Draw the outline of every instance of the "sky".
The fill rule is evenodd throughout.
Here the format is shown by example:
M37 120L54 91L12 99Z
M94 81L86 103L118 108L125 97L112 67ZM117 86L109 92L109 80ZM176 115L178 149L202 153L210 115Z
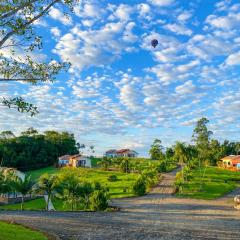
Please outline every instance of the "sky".
M43 37L43 50L33 53L36 60L48 61L52 59L71 62L71 68L66 72L58 75L54 83L45 83L34 86L24 83L0 83L0 94L7 97L20 96L37 105L40 113L34 117L1 107L0 122L0 131L11 130L17 134L31 126L42 132L46 130L68 131L74 133L78 142L95 146L97 156L109 149L130 148L136 150L142 156L146 156L155 137L161 139L165 148L178 140L190 143L193 129L198 119L206 116L209 120L209 129L214 132L214 137L221 141L228 139L233 141L239 140L240 128L240 76L240 5L239 1L193 0L124 0L120 1L94 0L81 0L74 7L68 18L63 13L68 10L60 4L54 6L46 17L34 24L35 31ZM159 43L155 49L151 45L151 39L157 39ZM21 49L17 49L17 54L22 54Z

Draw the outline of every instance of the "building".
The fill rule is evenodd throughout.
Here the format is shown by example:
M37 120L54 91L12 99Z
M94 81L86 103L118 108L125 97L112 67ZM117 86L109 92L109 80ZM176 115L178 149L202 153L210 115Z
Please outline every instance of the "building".
M134 158L138 156L138 153L136 151L128 149L122 149L118 150L113 149L106 151L105 156L108 157L129 157Z
M84 156L80 154L77 154L73 155L66 155L59 157L58 164L61 167L69 166L72 167L91 167L91 159L88 157Z
M220 164L219 165L224 168L236 171L240 171L240 155L230 155L225 157L220 160Z

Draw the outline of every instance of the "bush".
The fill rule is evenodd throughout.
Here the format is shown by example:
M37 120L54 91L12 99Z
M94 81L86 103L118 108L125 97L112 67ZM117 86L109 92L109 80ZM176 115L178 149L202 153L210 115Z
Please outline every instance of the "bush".
M133 193L136 195L141 196L145 195L147 187L146 180L142 177L141 177L137 179L133 185Z
M114 182L118 180L117 176L113 174L114 175L110 175L108 178L108 181L113 182Z
M157 169L152 169L148 170L144 170L142 173L141 177L145 180L146 184L147 187L150 188L157 184L157 183L159 179L160 174L157 174L159 173L155 170Z
M168 171L167 170L167 166L166 161L161 161L159 165L157 166L157 170L159 173L164 172Z
M90 199L90 209L96 211L101 211L105 210L108 206L108 202L109 198L107 191L103 189L99 190L95 190L91 195L89 201Z
M182 173L180 172L179 171L176 175L175 181L174 184L175 188L175 192L179 192L181 193L183 189L184 180L182 178Z

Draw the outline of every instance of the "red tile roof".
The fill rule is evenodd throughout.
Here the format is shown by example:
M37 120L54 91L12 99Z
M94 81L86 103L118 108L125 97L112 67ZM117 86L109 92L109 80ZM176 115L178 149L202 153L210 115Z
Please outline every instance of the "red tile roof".
M221 159L222 161L225 160L229 160L233 163L232 164L236 165L234 164L240 163L240 155L229 155L231 156L227 156Z
M129 152L131 150L129 149L121 149L116 151L118 152L116 153L122 153Z

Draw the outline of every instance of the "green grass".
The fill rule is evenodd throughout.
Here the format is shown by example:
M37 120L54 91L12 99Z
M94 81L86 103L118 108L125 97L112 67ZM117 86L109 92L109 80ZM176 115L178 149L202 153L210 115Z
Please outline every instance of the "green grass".
M43 233L26 228L20 225L17 225L4 222L0 222L0 240L41 240L46 240L48 239Z
M24 205L24 210L44 210L45 208L45 202L43 198L38 198L40 199L37 199L25 202ZM16 204L6 205L0 206L0 209L7 210L20 210L21 208L21 204L20 203Z
M36 181L40 176L46 173L50 174L54 174L58 172L59 170L59 169L52 166L44 168L41 169L35 170L34 170L27 172L26 171L27 175L31 175L32 179Z
M203 170L197 169L193 170L192 175L193 173L193 178L188 182L184 184L182 193L177 196L186 197L200 199L215 199L225 195L230 192L236 188L240 186L239 181L240 183L240 172L233 172L228 170L222 169L215 167L207 167L202 182Z
M73 168L71 169L65 168L61 170L60 171L60 172L69 171L73 171L75 175L78 175L83 181L90 182L99 182L104 186L108 187L109 189L110 197L113 198L129 197L134 195L132 194L131 188L138 175L137 173L125 173L114 171L105 171L100 169L78 168ZM108 177L113 174L116 175L118 180L114 182L110 182L108 181ZM122 191L127 188L127 192Z
M92 183L96 182L100 182L101 184L109 189L110 198L130 197L135 195L132 192L132 186L138 175L137 173L124 173L112 171L104 171L99 169L79 168L70 168L56 169L46 168L41 170L31 171L35 173L33 175L36 180L40 175L45 173L44 169L49 173L55 174L58 170L59 173L69 171L74 172L75 175L79 176L82 181L90 182ZM43 198L32 200L24 203L24 210L45 210L45 202ZM53 204L56 210L70 210L69 206L64 206L61 200L57 199L53 199ZM20 210L20 204L14 204L10 205L0 206L0 209L11 210ZM114 182L109 182L108 177L113 174L116 175L118 180ZM123 191L126 189L126 192Z

